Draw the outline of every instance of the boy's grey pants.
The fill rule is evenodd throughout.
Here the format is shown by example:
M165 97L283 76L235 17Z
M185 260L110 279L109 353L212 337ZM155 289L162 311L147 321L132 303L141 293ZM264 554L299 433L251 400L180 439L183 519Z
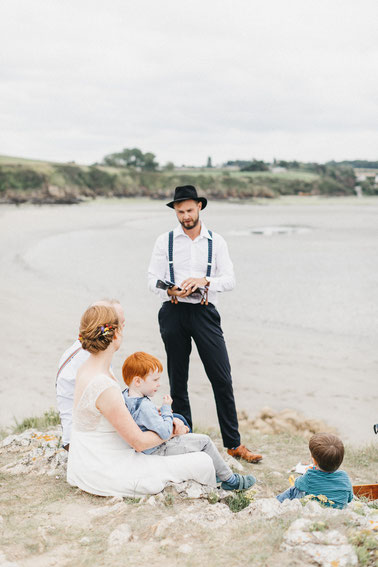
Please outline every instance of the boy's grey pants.
M233 473L229 466L225 463L218 450L208 435L200 434L187 433L189 434L180 435L172 438L160 445L151 455L169 456L194 452L204 451L210 456L213 462L217 478L222 481L228 480L233 474Z

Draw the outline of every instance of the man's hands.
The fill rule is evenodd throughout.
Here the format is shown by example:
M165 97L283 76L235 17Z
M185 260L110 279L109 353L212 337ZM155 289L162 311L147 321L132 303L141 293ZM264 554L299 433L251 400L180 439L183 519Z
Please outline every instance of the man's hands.
M174 417L173 420L173 431L172 436L184 435L185 434L189 432L189 428L183 423L183 421L178 418Z
M197 278L191 277L184 280L181 284L181 291L178 291L178 286L174 286L173 288L167 290L168 295L171 296L183 297L187 297L196 290L200 287L205 287L209 285L209 282L204 278Z

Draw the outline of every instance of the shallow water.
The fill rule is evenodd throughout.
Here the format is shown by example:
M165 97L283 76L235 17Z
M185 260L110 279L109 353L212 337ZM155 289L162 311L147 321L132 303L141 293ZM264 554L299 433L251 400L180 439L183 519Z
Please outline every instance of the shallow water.
M374 439L372 425L378 421L378 356L377 352L378 258L378 200L315 200L299 198L262 204L210 203L202 217L208 227L222 234L227 240L237 276L237 288L220 298L219 308L232 366L234 385L238 408L254 416L265 404L277 409L289 407L302 411L309 417L321 418L338 428L343 438L355 441ZM54 404L54 384L58 358L76 337L80 315L91 301L104 297L118 297L124 305L126 316L125 338L114 365L118 377L123 358L135 350L145 350L165 359L157 323L158 299L146 289L146 271L155 237L175 225L174 213L161 202L137 200L97 201L77 206L0 207L1 292L1 355L0 389L2 404L0 423L4 425L32 414L38 414ZM205 426L217 423L212 393L196 352L192 352L190 381L191 398L196 424ZM161 391L167 391L166 375Z

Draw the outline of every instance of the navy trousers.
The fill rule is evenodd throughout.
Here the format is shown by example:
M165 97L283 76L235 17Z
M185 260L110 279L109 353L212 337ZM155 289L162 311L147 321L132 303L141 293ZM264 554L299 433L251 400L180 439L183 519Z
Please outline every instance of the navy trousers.
M170 384L171 397L173 398L173 412L182 414L192 428L192 421L188 390L189 362L193 339L196 345L207 375L213 388L218 418L224 446L230 448L240 446L240 439L237 416L234 398L230 364L221 326L220 316L215 306L211 302L207 305L183 303L173 304L168 301L163 303L158 316L161 334L167 355L167 368Z

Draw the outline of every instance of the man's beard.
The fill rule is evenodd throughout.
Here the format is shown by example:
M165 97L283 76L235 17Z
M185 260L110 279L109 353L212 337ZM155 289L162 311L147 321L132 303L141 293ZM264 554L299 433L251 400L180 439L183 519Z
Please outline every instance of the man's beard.
M182 221L180 221L180 224L187 230L193 229L194 228L198 225L199 221L199 214L196 219L192 221L192 223L190 225L186 224Z

